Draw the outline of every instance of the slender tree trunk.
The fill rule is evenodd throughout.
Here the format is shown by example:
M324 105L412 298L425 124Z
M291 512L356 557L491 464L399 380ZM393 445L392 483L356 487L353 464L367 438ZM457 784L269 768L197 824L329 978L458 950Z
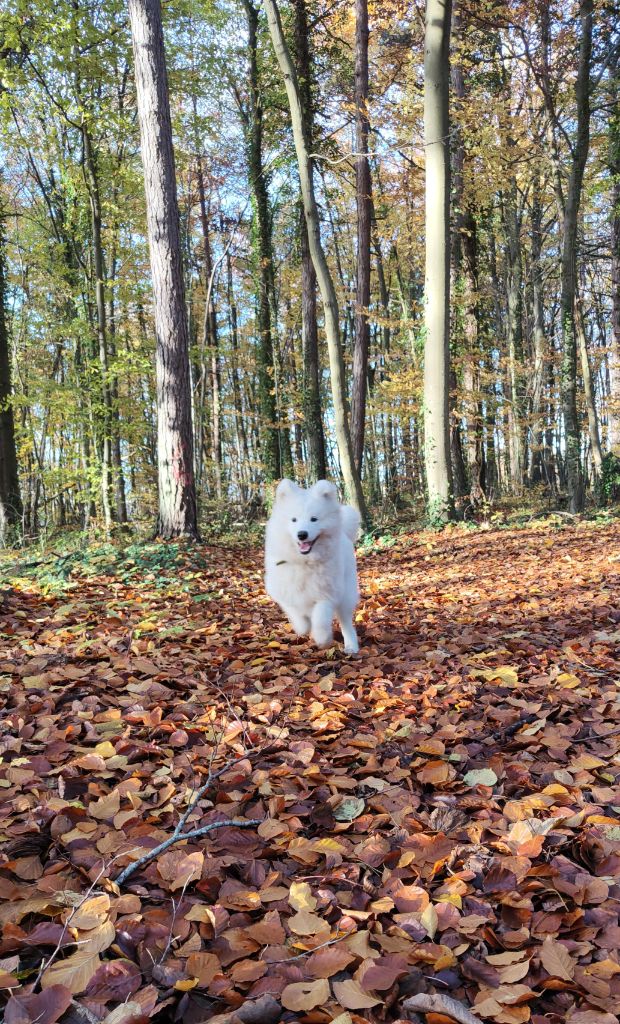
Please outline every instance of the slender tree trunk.
M620 113L618 89L619 85L619 76L616 68L610 100L612 107L609 128L609 154L608 163L612 184L611 232L612 236L611 267L612 312L610 349L608 357L609 379L608 447L620 458Z
M577 112L577 131L565 202L561 262L561 318L563 349L561 377L561 389L565 428L566 454L566 475L570 509L574 514L582 511L584 504L584 486L580 456L581 434L577 402L577 339L575 317L575 304L577 284L576 265L577 227L583 180L589 148L590 103L589 99L592 40L593 0L580 0L581 36L577 79L575 89Z
M321 410L318 333L316 291L317 281L311 257L306 222L302 211L300 221L302 304L302 340L303 362L302 404L312 480L324 479L326 475L325 442Z
M248 26L249 84L250 105L247 138L248 165L254 218L254 261L257 278L258 378L258 393L261 423L260 428L262 453L266 480L276 480L282 476L282 464L278 423L278 413L274 375L275 371L270 299L272 292L273 259L268 191L263 162L263 109L261 84L259 80L258 49L258 10L250 0L243 0Z
M466 185L466 156L462 125L458 124L453 151L453 179L454 227L452 253L456 291L453 302L461 305L462 338L457 333L454 342L456 352L461 354L463 365L463 409L466 425L465 442L463 446L460 435L456 436L455 424L451 430L452 459L456 493L460 496L467 494L466 475L461 468L463 461L463 447L469 477L469 501L474 508L484 500L482 485L483 471L482 416L479 373L479 314L477 268L477 227ZM462 115L466 92L465 77L460 63L456 62L452 68L452 85L458 112ZM462 29L461 17L456 12L453 19L453 33L458 38ZM456 380L454 376L454 390L456 393Z
M355 38L355 101L356 147L355 164L357 219L357 271L355 325L351 395L351 433L354 457L357 470L361 474L364 444L369 343L370 261L372 200L371 193L371 175L368 154L369 121L368 110L368 91L369 87L368 56L369 29L367 0L355 0L356 33Z
M441 523L453 518L453 506L450 450L449 413L450 356L449 345L450 261L450 176L449 113L449 55L452 0L427 0L425 23L424 103L425 165L425 227L426 243L424 400L425 456L429 517L434 522Z
M4 212L0 208L0 544L5 544L20 527L23 509L20 491L14 420L12 404L11 367L9 337L6 313L6 274L4 236Z
M575 296L575 327L579 351L590 442L591 455L595 481L599 480L601 475L603 459L595 392L590 363L581 296L578 289Z
M230 319L231 367L231 372L236 423L243 461L247 465L249 461L249 450L242 399L241 383L239 377L238 354L239 349L238 336L238 316L233 284L232 263L229 251L226 255L227 277L227 294Z
M532 380L530 457L528 477L531 485L542 478L544 434L542 416L542 407L545 361L547 346L544 327L543 282L541 260L542 236L542 208L540 200L541 183L539 179L535 178L531 220L531 258L533 337L534 362Z
M112 464L114 479L114 488L116 519L119 524L127 524L128 518L125 478L122 461L121 432L119 405L118 376L114 372L110 382L112 406ZM114 295L114 290L111 286L109 304L109 335L110 359L115 360L117 355L116 340L116 319ZM114 282L117 270L116 256L112 255L110 280Z
M106 534L110 533L113 517L111 497L112 469L112 399L109 372L105 291L106 283L106 275L102 235L102 218L100 192L96 162L89 131L83 121L82 132L84 162L90 207L93 250L95 300L99 365L101 377L102 411L101 422L102 437L101 454L101 485L102 507Z
M503 205L503 216L506 235L506 286L507 314L506 325L509 389L509 443L511 487L514 494L521 494L523 480L524 460L522 428L523 418L523 327L522 323L523 311L523 277L520 233L521 229L521 215L517 208L517 187L514 179L509 182L509 192Z
M215 478L215 488L217 499L222 500L222 477L223 467L221 405L221 375L217 315L213 274L213 267L205 186L202 159L199 155L197 162L197 175L201 226L203 235L204 253L205 305L202 338L200 344L202 355L201 375L206 375L206 362L203 354L208 352L211 389L211 456Z
M189 336L184 291L176 184L160 0L128 0L134 55L138 116L140 127L155 317L158 432L159 532L165 539L183 535L196 539L198 532L195 484L194 480L189 361Z
M317 281L311 255L302 199L300 216L301 277L302 293L302 343L303 361L302 404L305 428L307 436L311 476L314 481L326 477L325 441L321 410L320 369L317 314ZM307 139L312 141L314 132L314 112L312 92L312 68L306 0L295 0L294 6L295 20L295 45L299 78L300 97ZM310 172L313 176L313 168L311 163Z
M285 39L277 6L274 0L265 0L269 28L275 52L285 83L289 104L311 254L322 299L330 365L335 427L341 467L348 497L357 507L363 521L367 523L367 514L359 476L354 461L347 411L343 355L340 340L339 322L337 298L331 273L321 244L319 215L313 185L309 141L305 134L302 108L296 74Z

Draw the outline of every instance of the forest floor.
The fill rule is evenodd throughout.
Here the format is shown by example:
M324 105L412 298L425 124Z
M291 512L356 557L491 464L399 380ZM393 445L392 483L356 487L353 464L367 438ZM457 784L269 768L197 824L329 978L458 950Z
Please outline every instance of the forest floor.
M293 635L262 588L262 553L254 547L136 545L121 551L107 547L0 569L0 843L0 989L6 1024L145 1021L228 1022L414 1020L440 1024L494 1021L500 1024L616 1024L620 1001L620 525L532 525L523 529L410 534L361 555L360 655L344 657L340 641L323 653ZM221 827L162 851L117 886L120 870L169 838L187 809L184 830L233 819L260 824Z

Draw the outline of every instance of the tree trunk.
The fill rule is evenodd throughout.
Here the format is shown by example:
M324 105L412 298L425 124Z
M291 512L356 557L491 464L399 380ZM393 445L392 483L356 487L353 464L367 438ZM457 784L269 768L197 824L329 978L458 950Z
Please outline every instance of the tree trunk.
M209 226L202 158L198 155L197 164L197 177L201 226L203 235L204 251L205 306L202 336L200 344L201 358L201 377L206 376L206 361L205 356L208 352L211 389L211 457L215 479L215 490L218 501L222 500L222 477L223 467L221 405L221 376L217 316Z
M102 414L100 419L102 436L101 451L101 487L102 507L106 536L110 533L113 517L113 510L111 498L112 470L112 396L109 375L107 329L105 295L106 275L102 236L102 217L99 185L95 155L93 151L91 137L84 120L81 125L85 173L89 198L91 222L97 336L102 408Z
M20 492L13 409L11 402L11 364L8 328L6 316L6 278L3 212L0 208L0 544L6 544L20 527L23 509Z
M326 477L325 441L321 410L320 373L316 294L317 288L316 275L312 261L302 200L300 215L301 276L302 294L302 341L303 363L302 402L305 429L307 436L311 476L314 481ZM312 70L306 0L295 0L294 6L295 20L295 45L299 78L300 96L307 140L312 141L314 132L314 113L312 93ZM309 171L313 175L312 163Z
M506 289L507 311L506 325L509 389L509 443L511 488L514 495L521 494L523 479L524 459L522 429L523 417L523 391L522 370L523 348L522 303L523 281L520 233L522 216L517 208L517 189L516 182L513 177L509 184L509 193L503 204L503 216L506 235Z
M453 507L450 452L449 407L450 356L449 347L450 255L449 233L450 223L449 67L449 51L452 0L427 0L425 23L424 101L425 169L425 235L426 239L424 399L425 455L429 517L433 522L444 523L453 517Z
M612 182L611 241L612 246L611 261L612 316L611 327L611 342L608 359L610 390L608 404L608 447L620 458L620 114L618 90L618 73L614 77L611 98L612 109L609 127L609 152L608 165Z
M282 464L278 426L278 414L274 375L275 371L270 302L272 292L273 258L271 235L271 222L266 178L263 166L263 109L261 84L259 80L258 49L258 10L250 0L243 0L248 26L249 80L250 109L246 135L249 172L254 221L254 262L257 278L258 392L262 457L267 481L278 480L282 475Z
M370 166L368 156L369 119L368 114L368 90L369 86L368 57L369 25L368 25L368 0L355 0L356 33L355 38L355 163L357 222L357 279L351 398L351 433L354 457L357 470L361 475L363 455L366 406L369 339L370 272L371 216L372 210Z
M584 487L580 456L581 433L577 402L577 341L575 317L575 304L577 284L576 267L577 226L584 173L589 149L590 102L589 98L592 40L593 0L580 0L581 36L577 79L575 89L577 112L577 129L564 212L561 264L561 319L563 350L561 377L561 390L565 429L567 485L570 511L574 513L582 512L584 504Z
M599 480L601 475L603 459L595 392L588 351L586 333L581 296L578 289L575 296L575 326L580 358L590 442L591 455L595 481Z
M535 192L533 200L531 220L531 258L533 337L534 362L532 378L531 417L531 434L529 450L529 466L528 477L531 485L541 479L543 474L543 452L544 438L542 418L542 405L546 349L547 347L544 326L543 285L543 276L541 262L542 234L542 208L540 200L541 181L536 177L534 186Z
M340 341L338 306L333 279L321 244L319 215L313 185L309 141L305 134L302 108L296 74L284 36L279 13L275 0L265 0L269 28L275 52L285 83L291 114L291 118L311 254L322 299L330 365L336 439L347 496L357 507L363 522L367 523L367 514L359 476L354 461L347 411L343 356Z
M317 280L311 257L306 222L302 211L300 221L302 306L302 340L303 362L302 405L307 440L311 474L314 481L324 479L326 475L325 442L321 410L318 333L316 293Z
M140 127L155 318L158 452L159 513L157 531L164 539L185 535L195 539L198 535L195 484L194 480L189 361L189 336L184 291L176 184L160 0L128 0L134 55L138 116Z

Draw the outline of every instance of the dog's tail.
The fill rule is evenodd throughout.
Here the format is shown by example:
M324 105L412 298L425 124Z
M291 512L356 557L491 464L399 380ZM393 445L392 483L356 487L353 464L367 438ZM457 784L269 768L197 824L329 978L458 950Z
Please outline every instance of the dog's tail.
M354 542L357 537L361 521L358 511L353 506L341 506L341 515L343 528L346 535Z

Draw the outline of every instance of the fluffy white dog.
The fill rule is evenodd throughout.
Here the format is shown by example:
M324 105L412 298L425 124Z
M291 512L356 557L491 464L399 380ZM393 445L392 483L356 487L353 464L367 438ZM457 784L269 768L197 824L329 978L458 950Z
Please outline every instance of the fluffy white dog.
M329 647L333 641L332 623L335 615L342 629L345 652L356 653L359 649L358 639L353 623L353 613L359 601L354 543L360 524L359 514L353 507L340 505L335 484L322 480L307 491L285 478L278 486L273 510L266 529L265 560L265 584L267 592L282 609L298 636L309 634L319 647Z

